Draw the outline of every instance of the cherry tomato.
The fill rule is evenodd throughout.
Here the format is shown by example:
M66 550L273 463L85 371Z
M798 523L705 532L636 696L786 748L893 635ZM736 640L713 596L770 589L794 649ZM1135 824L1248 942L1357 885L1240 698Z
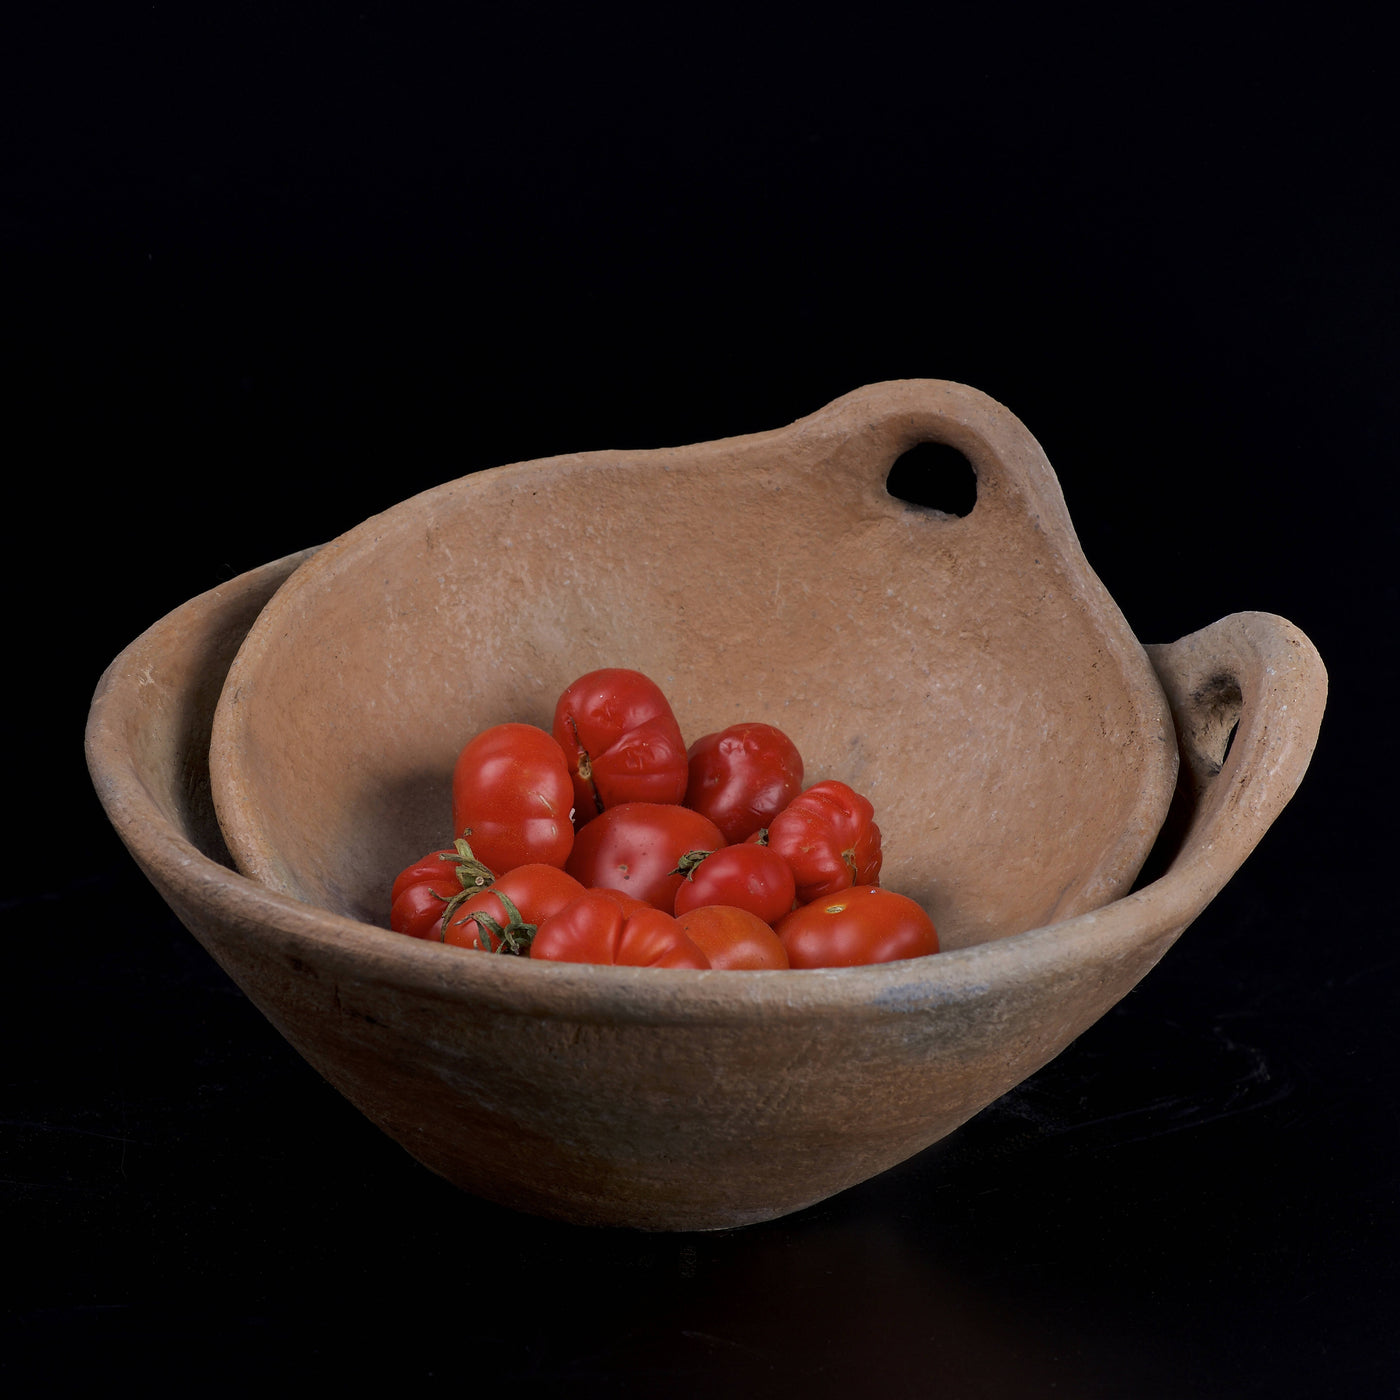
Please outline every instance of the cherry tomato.
M735 906L747 910L766 924L773 925L794 908L795 878L786 861L769 846L754 844L729 845L707 854L689 869L676 894L674 912L678 918L693 909L711 905Z
M490 887L471 895L455 909L446 927L443 941L454 946L492 951L517 951L527 945L539 924L585 892L583 885L558 867L536 863L515 867L496 880ZM513 910L502 901L509 900Z
M462 748L453 775L453 823L458 836L468 836L479 858L499 875L523 864L543 863L562 867L572 848L574 831L570 817L574 799L572 783L563 751L550 735L533 725L506 722L483 731Z
M706 815L720 828L729 844L742 842L766 825L797 797L802 789L803 761L794 743L775 726L749 721L703 737L690 746L688 758L688 782L684 799L685 805Z
M531 958L612 965L705 969L710 965L706 957L681 929L674 918L650 906L629 915L606 893L588 891L542 923L530 946Z
M724 844L721 833L707 818L680 805L640 802L612 806L579 830L566 869L585 886L618 889L668 914L673 911L677 891L683 878L679 867L683 856L694 850L711 850Z
M775 970L790 967L790 962L784 945L769 925L746 909L730 906L711 905L696 908L676 918L677 924L707 957L712 968L731 970Z
M685 745L671 707L658 686L641 672L620 668L608 668L586 674L572 683L558 700L552 734L566 755L573 786L576 823L581 827L605 810L629 802L679 803L685 795L688 771Z
M442 918L451 902L490 885L493 873L475 858L464 839L453 849L433 852L408 867L396 877L391 892L390 926L393 931L424 939L442 939Z
M800 905L852 886L877 883L882 862L880 827L873 821L874 808L869 801L842 782L831 780L815 783L785 808L767 827L767 845L784 858L793 870Z
M809 903L787 915L775 929L786 949L792 968L856 966L925 956L939 951L938 937L930 917L914 900L875 885L859 885Z

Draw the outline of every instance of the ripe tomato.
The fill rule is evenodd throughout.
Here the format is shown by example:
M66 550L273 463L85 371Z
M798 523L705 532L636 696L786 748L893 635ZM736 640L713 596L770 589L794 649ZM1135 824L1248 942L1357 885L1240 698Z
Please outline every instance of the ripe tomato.
M535 863L515 867L495 881L490 887L470 896L454 911L445 928L443 941L454 946L492 951L523 951L540 923L586 892L580 883L558 867ZM503 901L510 900L510 908Z
M469 835L478 857L498 875L524 864L543 863L562 867L572 848L574 832L570 816L573 803L573 786L563 752L550 734L532 725L506 722L481 732L464 747L456 762L453 779L453 823L457 835Z
M773 925L794 908L795 878L786 861L770 847L757 844L728 845L709 853L690 869L680 884L675 899L674 912L678 918L693 909L711 905L734 906L747 910L767 925Z
M608 808L631 802L679 803L686 792L687 762L684 742L669 703L657 685L639 671L609 667L586 674L572 683L558 700L552 733L566 756L573 786L576 821L580 828Z
M690 746L688 758L688 782L684 799L685 805L706 815L720 828L729 843L743 842L778 815L802 791L803 761L794 743L776 727L764 723L750 722L733 725L720 732L705 735Z
M612 965L705 969L710 964L698 947L684 934L674 918L650 906L629 915L604 892L588 891L542 923L530 946L531 958Z
M721 833L707 818L683 806L633 801L609 808L580 829L565 869L586 886L620 890L670 915L683 876L678 867L688 851L711 850L724 844Z
M938 937L929 915L911 898L871 885L859 885L800 907L779 922L776 932L786 949L792 968L855 966L925 956L939 951Z
M676 922L707 957L712 968L732 970L775 970L790 967L790 962L784 945L768 924L747 910L738 907L713 905L696 908L676 918Z
M871 803L844 783L830 779L813 785L792 802L768 826L767 844L787 861L795 876L799 903L804 904L854 885L877 884L882 861L881 836Z
M466 841L459 839L455 849L436 851L413 863L396 877L391 892L390 926L393 931L424 939L442 939L442 920L449 904L455 899L465 898L468 893L486 888L493 880L492 871L475 859Z

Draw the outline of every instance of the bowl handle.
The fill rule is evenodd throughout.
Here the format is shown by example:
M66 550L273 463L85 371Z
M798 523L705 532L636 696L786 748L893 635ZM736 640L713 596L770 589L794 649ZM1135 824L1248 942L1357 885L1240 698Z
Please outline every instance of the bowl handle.
M867 385L841 397L793 426L821 460L831 460L833 438L842 444L834 456L869 489L884 497L886 478L898 457L920 443L933 442L953 447L967 458L977 476L977 506L965 523L990 525L997 516L1006 524L1024 520L1035 532L1058 536L1078 554L1078 546L1057 477L1038 441L1015 415L985 393L957 382L937 380L898 380Z
M1314 751L1327 695L1327 675L1320 657L1309 639L1287 620L1264 612L1235 613L1174 643L1145 648L1171 704L1183 761L1175 800L1155 856L1166 852L1172 859L1163 881L1191 881L1208 901L1251 852L1299 786Z

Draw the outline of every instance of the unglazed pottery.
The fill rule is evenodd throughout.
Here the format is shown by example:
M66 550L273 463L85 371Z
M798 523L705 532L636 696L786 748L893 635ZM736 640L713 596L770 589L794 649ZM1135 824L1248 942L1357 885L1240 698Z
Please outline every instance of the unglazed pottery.
M1138 981L1236 870L1300 782L1316 739L1327 683L1314 649L1290 623L1265 614L1237 614L1173 645L1142 651L1081 556L1050 469L1030 435L1002 408L962 386L921 382L873 386L781 431L666 452L590 454L486 472L407 501L309 557L275 563L189 602L132 644L103 676L88 724L89 764L116 830L178 915L301 1054L419 1160L470 1191L527 1210L582 1222L674 1230L733 1226L790 1212L876 1174L934 1142L1053 1057ZM387 932L387 885L400 865L445 841L451 760L472 731L507 718L547 724L556 694L578 673L605 664L637 666L662 683L688 736L746 717L779 723L803 748L809 779L841 776L871 795L889 837L885 884L917 896L932 912L949 950L931 958L851 970L745 973L586 967L464 952ZM885 473L903 450L926 439L953 443L978 470L978 504L964 520L905 506L884 493ZM1159 878L1127 894L1172 799L1178 740L1183 761ZM211 812L210 727L213 793L236 873Z

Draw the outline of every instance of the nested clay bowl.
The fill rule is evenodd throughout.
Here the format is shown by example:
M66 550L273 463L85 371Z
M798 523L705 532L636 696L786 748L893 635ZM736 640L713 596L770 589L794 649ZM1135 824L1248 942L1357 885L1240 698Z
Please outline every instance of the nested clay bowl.
M114 825L174 910L301 1054L418 1159L471 1192L574 1221L675 1229L728 1227L785 1214L869 1177L931 1144L1053 1057L1142 977L1242 862L1302 778L1320 723L1326 679L1312 645L1282 618L1241 613L1170 646L1142 650L1081 555L1050 467L1024 427L987 397L957 385L908 381L866 388L783 430L671 451L585 454L485 472L413 498L308 557L273 564L186 604L127 649L102 679L88 727L90 769ZM560 689L599 665L636 666L662 683L689 738L739 719L769 719L791 734L809 761L808 780L840 776L870 795L888 839L884 881L928 906L947 952L867 969L751 973L586 967L464 952L387 932L387 888L400 867L445 840L451 764L467 736L503 719L548 723ZM891 463L921 441L951 442L977 470L977 506L961 520L900 503L883 488ZM1128 894L1176 793L1163 875Z

